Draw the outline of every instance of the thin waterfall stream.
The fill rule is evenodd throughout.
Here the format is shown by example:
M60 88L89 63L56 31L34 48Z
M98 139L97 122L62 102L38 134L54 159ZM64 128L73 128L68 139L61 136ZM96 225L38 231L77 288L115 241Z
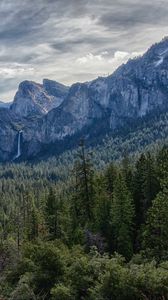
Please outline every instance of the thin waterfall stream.
M22 131L21 129L18 133L18 139L17 150L17 154L14 159L14 160L20 157L21 155L21 137Z

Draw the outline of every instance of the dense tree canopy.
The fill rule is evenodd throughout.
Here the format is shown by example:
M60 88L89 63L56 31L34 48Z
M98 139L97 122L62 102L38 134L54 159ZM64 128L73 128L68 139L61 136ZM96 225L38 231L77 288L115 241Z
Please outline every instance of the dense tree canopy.
M53 159L33 165L19 164L0 165L0 298L21 300L54 299L62 300L75 299L101 300L105 299L128 300L153 300L168 299L168 156L168 148L165 146L156 151L147 151L133 157L124 154L123 160L114 161L107 165L95 167L94 154L87 150L82 142L74 156L73 162L68 164L69 156L62 158Z

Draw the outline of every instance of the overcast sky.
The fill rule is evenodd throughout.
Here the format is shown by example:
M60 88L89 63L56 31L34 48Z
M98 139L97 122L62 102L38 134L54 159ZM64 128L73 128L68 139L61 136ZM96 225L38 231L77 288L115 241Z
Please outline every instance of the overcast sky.
M116 67L130 58L138 55L142 53L154 43L160 41L163 37L168 35L168 0L56 0L0 0L0 100L6 101L13 100L14 95L20 82L26 79L41 82L43 78L53 79L69 85L77 81L88 81L100 75L106 75L113 72Z

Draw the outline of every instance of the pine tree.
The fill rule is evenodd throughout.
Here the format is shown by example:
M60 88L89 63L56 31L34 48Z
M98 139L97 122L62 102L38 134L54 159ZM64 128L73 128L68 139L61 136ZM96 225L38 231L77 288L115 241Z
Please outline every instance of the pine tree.
M132 185L133 178L132 169L130 164L130 160L128 155L125 151L123 159L121 163L121 169L124 179L126 183L126 185L129 191L132 193L133 189L133 183Z
M146 160L144 178L143 188L144 194L144 212L145 212L151 207L152 203L152 201L156 196L159 190L159 184L157 179L156 168L154 159L149 152L146 155Z
M95 187L96 193L96 209L95 207L96 222L97 228L96 226L97 231L101 232L103 236L107 238L109 230L110 215L111 203L111 199L108 194L106 190L106 184L105 179L101 174L100 176L96 178L96 189Z
M163 189L157 196L153 202L153 206L149 209L147 219L146 225L144 229L143 236L143 245L149 255L154 257L159 260L164 259L168 259L168 185L165 185Z
M95 196L96 200L95 207L95 223L94 221L96 233L97 232L99 232L105 239L105 241L107 245L107 249L111 252L113 247L112 243L113 241L112 236L111 215L111 209L113 196L114 184L114 169L112 165L110 165L107 169L105 173L105 177L104 175L100 175L95 178ZM116 171L115 174L116 176Z
M160 184L164 183L164 182L168 177L168 147L166 146L164 146L159 152L157 156L157 173Z
M28 201L27 207L27 211L26 228L26 234L28 238L28 240L33 240L37 238L38 238L39 234L40 216L40 214L36 207L34 198L32 194L29 194L28 196L27 203Z
M49 194L47 198L45 210L46 222L48 227L49 233L52 238L58 238L60 235L58 221L59 223L59 218L60 202L58 198L56 198L56 195L53 189L51 187L49 193Z
M114 187L113 199L111 211L111 219L113 231L114 241L114 250L126 257L128 259L130 259L133 253L133 228L134 210L133 201L131 195L126 186L126 184L123 177L121 173L120 172L116 179Z
M138 160L135 167L135 172L133 180L133 195L135 207L135 213L136 217L135 222L135 229L136 233L135 238L136 244L138 238L139 232L141 225L145 223L147 211L151 206L152 205L152 201L155 197L157 194L159 190L159 183L157 177L156 167L154 163L154 160L149 153L145 156L143 153Z
M77 159L75 163L74 171L75 175L75 182L73 200L73 210L75 213L79 223L83 226L84 226L92 220L93 222L94 214L94 190L93 173L94 175L90 154L86 153L85 148L84 142L83 139L80 143L80 148L77 155Z
M115 177L116 179L117 172L116 168L112 162L107 168L105 171L104 182L105 184L105 188L108 195L110 199L112 199L114 187Z
M144 175L145 171L146 159L144 154L142 154L136 163L136 168L134 176L134 189L133 194L135 206L136 220L136 230L138 230L143 222L144 221L143 212L144 193L143 191Z

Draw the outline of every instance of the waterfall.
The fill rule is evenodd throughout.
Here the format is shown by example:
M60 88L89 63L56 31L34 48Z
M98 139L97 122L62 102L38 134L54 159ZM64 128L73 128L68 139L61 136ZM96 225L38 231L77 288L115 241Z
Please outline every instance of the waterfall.
M17 154L14 159L14 160L20 157L21 155L21 137L22 131L21 129L18 133L18 137L17 150Z

